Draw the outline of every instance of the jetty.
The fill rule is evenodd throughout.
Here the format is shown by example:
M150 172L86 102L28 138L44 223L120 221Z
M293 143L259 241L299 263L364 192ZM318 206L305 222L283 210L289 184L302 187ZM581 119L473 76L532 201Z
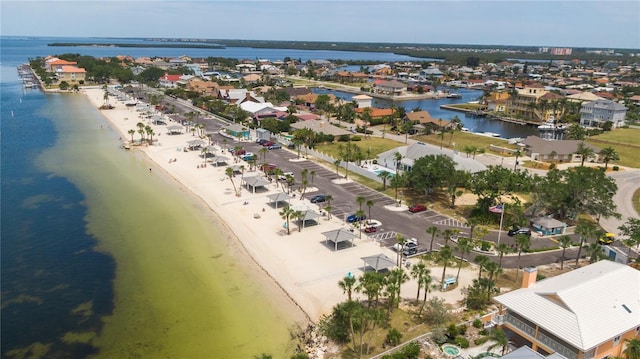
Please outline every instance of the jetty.
M540 122L536 121L530 121L503 116L499 116L494 113L482 110L474 109L463 108L451 105L441 105L440 108L455 111L462 112L469 116L478 117L482 117L493 120L497 120L501 121L520 125L533 126L537 126L541 124Z
M22 81L24 89L39 89L41 85L39 79L31 68L28 64L22 64L18 66L18 74Z

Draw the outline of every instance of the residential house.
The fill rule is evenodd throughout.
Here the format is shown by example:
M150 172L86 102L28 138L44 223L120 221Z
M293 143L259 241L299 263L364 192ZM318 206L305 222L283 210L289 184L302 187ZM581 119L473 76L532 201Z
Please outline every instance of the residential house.
M53 57L46 60L45 61L45 70L48 72L55 73L59 71L62 71L62 67L65 66L76 66L78 62L73 62L64 60L57 58Z
M74 66L70 66L64 65L66 66L61 66L60 70L56 70L56 76L59 82L64 81L70 84L76 84L85 81L86 73L85 69Z
M371 96L365 95L356 95L352 97L352 100L356 102L357 108L362 108L371 107L373 98Z
M543 114L539 109L539 99L548 92L542 85L535 83L532 84L524 85L524 88L518 90L511 99L508 109L508 113L512 116L518 117L530 120L543 122L544 118Z
M431 117L429 112L425 110L421 111L408 112L403 120L414 124L414 128L417 130L423 130L428 128L432 131L441 131L445 129L453 127L453 125L451 121Z
M375 80L374 83L374 88L376 93L394 96L397 96L405 94L407 90L407 85L399 81L393 80L389 81L381 80Z
M181 75L170 75L166 73L161 77L159 79L159 86L162 87L170 88L174 88L178 87L178 83L180 80Z
M500 305L500 313L494 320L506 333L509 340L518 346L527 346L544 355L557 353L569 359L599 359L621 357L627 339L640 337L640 271L626 265L607 260L603 260L557 276L537 281L537 268L524 268L522 288L495 297L494 301Z
M602 127L607 122L612 122L612 128L618 128L624 126L627 109L625 106L613 101L604 99L599 99L599 100L583 103L580 110L580 125L588 127Z
M579 162L582 160L581 156L576 154L578 147L581 143L593 149L594 153L593 157L586 160L597 161L600 148L597 147L579 140L548 140L532 135L521 142L525 146L524 151L532 160L539 161Z

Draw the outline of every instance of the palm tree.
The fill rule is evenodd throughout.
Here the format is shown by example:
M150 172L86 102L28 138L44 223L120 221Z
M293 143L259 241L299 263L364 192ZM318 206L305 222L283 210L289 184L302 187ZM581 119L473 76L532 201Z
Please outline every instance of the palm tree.
M365 294L367 297L367 307L371 308L372 305L377 304L380 295L382 290L384 281L384 277L381 273L368 271L363 274L358 280L355 290L357 292Z
M233 168L231 167L227 167L225 171L226 176L228 176L234 188L234 193L238 194L238 193L237 189L233 180L234 174Z
M300 232L304 225L304 219L305 213L302 211L294 211L292 218L296 219L298 222L298 231Z
M266 160L266 156L268 152L268 149L264 147L263 147L258 150L258 151L261 156L263 165L264 164L267 163Z
M510 253L512 249L511 248L509 245L503 242L501 243L496 245L495 248L499 255L499 261L498 263L500 268L502 268L502 265L501 265L504 254Z
M620 158L618 152L612 147L607 147L602 149L599 153L601 157L605 164L605 172L606 170L609 162L612 161L618 161Z
M134 138L133 137L136 131L132 129L130 129L129 128L128 133L131 137L131 141L132 143L134 142Z
M342 280L338 282L338 285L348 297L348 301L352 301L352 293L355 287L356 283L356 278L352 275L346 275Z
M434 226L431 226L426 229L426 233L431 234L430 248L429 251L432 252L433 250L433 244L436 237L440 232L440 230L438 227Z
M513 153L515 156L514 170L516 170L519 162L518 161L519 158L522 154L523 153L519 150L517 150Z
M446 270L449 263L454 257L453 253L451 249L448 245L444 245L446 246L441 247L439 252L438 253L436 261L438 263L442 263L443 265L443 269L441 281L441 289L444 289L443 285L445 280Z
M516 280L517 281L519 275L520 267L520 263L521 253L524 251L528 250L530 246L530 238L528 235L522 234L517 234L515 238L515 242L518 253L517 265Z
M466 224L469 228L469 237L472 242L473 240L473 236L475 227L480 223L478 219L473 217L468 219L467 218Z
M501 355L504 356L506 352L508 345L508 339L504 331L500 328L496 328L491 332L489 336L490 340L494 341L495 343L491 345L486 350L491 351L496 348L501 348Z
M285 219L286 223L287 234L290 235L290 220L294 215L295 211L287 204L279 213L282 218Z
M592 147L587 146L584 142L580 142L577 149L575 153L581 156L581 166L584 166L584 163L587 158L592 157L595 153L595 152Z
M316 171L315 170L311 170L309 173L309 174L311 177L311 184L313 187L314 182L314 178L316 174Z
M423 274L423 276L419 279L419 283L422 283L422 287L424 288L424 293L422 302L421 307L419 312L419 316L420 316L426 304L428 294L430 290L434 287L430 269L427 268Z
M364 212L363 210L357 210L355 214L358 220L359 238L361 238L362 234L362 223L363 221L359 219L362 218L363 218L365 213Z
M586 241L594 236L596 232L596 229L593 223L588 221L584 219L579 219L578 223L576 226L575 233L580 235L580 242L576 259L575 265L577 266L581 255L582 249Z
M624 349L623 354L624 355L626 359L640 359L640 339L638 338L629 338L625 340L626 344L626 348Z
M203 156L205 166L206 166L208 154L209 152L208 147L203 147L201 150L202 158Z
M594 263L603 259L604 255L602 247L596 242L590 244L587 248L588 253L590 258L589 263Z
M560 259L561 261L561 270L563 270L565 255L566 248L568 248L571 244L571 239L568 235L564 235L558 238L558 243L559 245L562 249L562 255Z
M456 277L456 282L458 282L460 272L462 265L464 261L465 254L466 254L470 253L473 248L472 241L468 238L460 237L456 243L456 248L460 253L461 257L459 262L458 269Z
M368 200L367 199L366 204L368 208L368 211L369 219L372 219L371 212L371 210L375 203L373 200Z
M459 233L460 232L456 229L445 229L443 235L443 236L445 240L445 246L448 245L448 242L451 238L453 236Z
M391 173L384 170L379 173L378 172L378 177L382 179L383 183L383 187L382 191L385 191L386 189L386 184L387 180L391 177Z
M405 237L400 234L396 234L396 239L398 251L397 249L397 255L396 262L397 266L400 266L400 259L404 249L404 247L406 243L407 242Z
M479 267L479 273L478 280L481 279L482 275L482 271L483 271L486 265L490 260L488 256L484 255L477 255L474 259L474 263L476 263Z
M326 203L327 201L327 206L325 206L325 210L326 210L328 215L328 219L331 219L331 200L333 199L331 195L326 195L325 198Z
M420 280L429 269L426 266L421 260L420 262L411 267L411 276L415 279L416 279L418 286L417 292L416 301L419 299L420 291L424 283Z
M359 211L362 211L362 207L363 205L366 201L366 197L362 196L357 196L355 200L356 202L359 206Z

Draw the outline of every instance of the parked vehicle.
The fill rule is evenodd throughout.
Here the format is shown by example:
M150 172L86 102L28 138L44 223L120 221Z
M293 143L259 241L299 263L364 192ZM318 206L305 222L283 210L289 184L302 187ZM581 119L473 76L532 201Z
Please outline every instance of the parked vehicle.
M276 143L273 141L269 141L271 140L264 142L262 144L263 147L268 147L273 145Z
M531 236L531 230L528 228L522 227L520 228L513 228L508 231L508 236L514 236L518 234L523 234L529 236Z
M264 164L261 166L261 170L268 174L272 174L275 170L277 167L276 165L272 164Z
M369 226L370 227L366 227L364 230L365 233L373 233L377 232L377 227Z
M354 214L347 216L347 222L350 223L358 222L366 219L366 215L363 215L359 217L355 214Z
M310 201L312 203L318 203L325 202L326 200L326 195L322 194L318 195L316 195L311 198Z
M613 233L607 232L598 239L598 243L601 244L607 245L612 244L615 239L615 235Z
M275 143L269 146L268 147L269 150L280 149L283 147L278 143Z
M405 246L409 243L415 244L417 247L417 239L415 238L408 238L410 239L406 239ZM393 246L393 249L399 252L401 247L399 243L395 243Z
M403 251L403 256L407 257L408 256L412 255L417 254L418 250L418 248L417 244L408 242L408 243L405 244Z
M288 177L294 177L294 173L292 172L283 172L279 177L278 176L279 180L283 180L283 181L287 180Z
M242 161L243 160L248 161L252 159L257 158L257 157L254 153L250 152L248 152L241 156Z
M413 205L409 207L409 212L414 213L425 211L427 209L425 205L419 204L413 204Z
M247 153L246 150L242 149L234 150L235 149L230 149L230 153L231 152L236 156L241 156L246 154Z
M260 145L265 144L263 143L270 141L266 139L259 139L255 141L257 142L256 143Z

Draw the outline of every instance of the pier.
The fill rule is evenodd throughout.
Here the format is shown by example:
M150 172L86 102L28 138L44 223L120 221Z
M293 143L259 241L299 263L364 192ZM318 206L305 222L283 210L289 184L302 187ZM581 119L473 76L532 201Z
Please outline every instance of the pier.
M40 89L41 87L40 82L38 78L34 72L28 64L23 64L18 67L18 72L19 76L22 80L24 88Z
M485 117L492 120L497 120L501 121L520 125L533 126L537 126L542 123L534 121L529 121L503 116L499 116L487 111L472 109L463 108L455 106L449 105L441 105L440 108L455 111L462 112L469 116L480 117Z

